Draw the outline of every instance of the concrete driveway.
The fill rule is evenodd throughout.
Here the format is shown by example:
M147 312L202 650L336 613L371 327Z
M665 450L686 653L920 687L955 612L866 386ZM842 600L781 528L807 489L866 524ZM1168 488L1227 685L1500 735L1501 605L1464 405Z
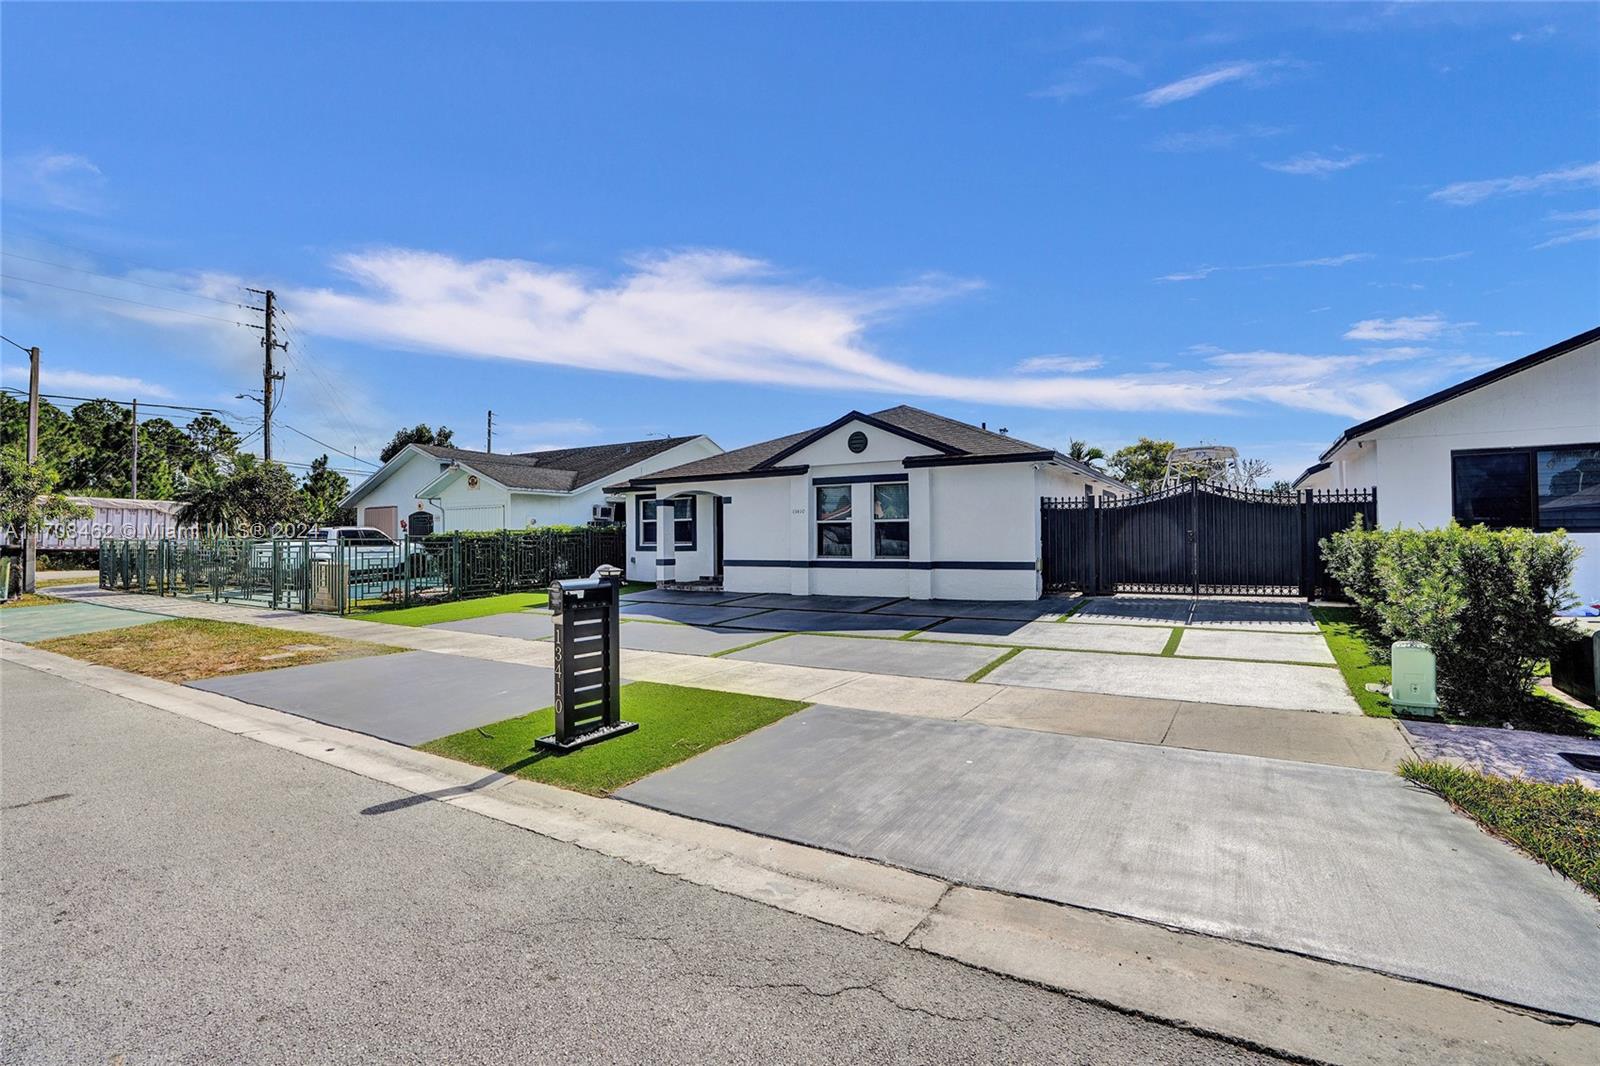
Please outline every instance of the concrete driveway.
M620 790L619 797L654 808L979 885L1351 964L1561 1014L1600 1022L1600 904L1392 774L1075 737L865 711L815 707Z
M190 686L410 746L547 707L553 703L554 677L552 669L423 651L416 651L300 666L192 682Z

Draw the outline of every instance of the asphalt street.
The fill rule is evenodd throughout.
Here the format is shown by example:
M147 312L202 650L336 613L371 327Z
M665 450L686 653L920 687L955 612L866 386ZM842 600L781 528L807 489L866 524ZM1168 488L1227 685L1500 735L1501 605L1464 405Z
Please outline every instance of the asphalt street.
M17 1063L583 1061L719 1062L986 1061L1189 1063L1266 1061L1230 1046L797 917L572 847L109 695L8 663L0 677L0 948L3 954L0 1060Z

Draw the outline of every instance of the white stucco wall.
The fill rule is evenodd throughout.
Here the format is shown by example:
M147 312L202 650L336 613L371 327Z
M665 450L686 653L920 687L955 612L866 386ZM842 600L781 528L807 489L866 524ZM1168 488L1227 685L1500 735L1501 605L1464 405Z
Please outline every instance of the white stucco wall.
M1042 580L1038 566L1039 499L1045 495L1082 495L1087 480L1081 475L1046 464L1030 462L905 468L903 458L935 452L875 427L850 424L783 461L785 465L810 464L807 474L767 478L738 478L659 486L657 494L703 493L698 551L673 550L675 581L695 580L715 573L709 501L715 496L725 497L724 588L733 591L909 597L1031 599L1038 597ZM904 478L908 488L909 557L905 561L873 559L872 480L849 481L852 498L852 559L816 559L816 483L826 478ZM630 520L628 535L629 578L655 580L657 553L637 546L638 522ZM857 428L868 434L868 447L861 453L850 452L845 441ZM630 499L630 516L639 504Z
M1600 443L1600 342L1596 342L1383 427L1340 448L1330 468L1305 487L1377 487L1379 525L1432 527L1446 524L1453 514L1451 452L1470 449ZM1574 591L1587 602L1600 602L1600 533L1570 534L1583 551L1574 578Z

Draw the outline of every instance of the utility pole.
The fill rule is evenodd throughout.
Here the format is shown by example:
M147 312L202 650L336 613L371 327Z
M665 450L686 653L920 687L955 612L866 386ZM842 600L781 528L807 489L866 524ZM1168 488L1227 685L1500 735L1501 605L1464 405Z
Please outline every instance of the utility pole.
M486 452L492 452L492 440L494 411L487 411L486 428Z
M139 499L138 482L139 439L138 404L136 397L132 402L132 449L131 472L132 499Z
M283 380L284 374L280 371L275 372L273 366L273 354L275 349L287 350L287 344L275 341L275 291L250 288L246 290L264 297L264 308L253 308L264 313L264 335L261 342L264 348L263 389L262 397L263 411L263 462L271 462L271 421L273 405L273 382Z
M38 437L40 349L35 345L29 349L30 368L27 425L26 459L30 472L35 469L38 459ZM32 593L36 587L37 530L30 525L24 532L24 556L21 588L23 592Z

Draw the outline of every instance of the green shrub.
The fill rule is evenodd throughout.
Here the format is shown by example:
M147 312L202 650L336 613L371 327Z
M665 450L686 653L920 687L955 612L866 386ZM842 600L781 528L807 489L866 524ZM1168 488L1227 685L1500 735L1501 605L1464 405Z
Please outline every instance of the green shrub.
M1567 591L1579 550L1564 533L1538 534L1526 529L1491 530L1479 525L1467 529L1453 523L1441 529L1364 530L1359 524L1324 541L1324 555L1331 573L1344 585L1369 625L1388 640L1422 641L1431 647L1437 658L1440 701L1447 710L1464 717L1499 720L1528 697L1537 667L1569 637L1567 626L1555 620L1554 614L1569 603Z

